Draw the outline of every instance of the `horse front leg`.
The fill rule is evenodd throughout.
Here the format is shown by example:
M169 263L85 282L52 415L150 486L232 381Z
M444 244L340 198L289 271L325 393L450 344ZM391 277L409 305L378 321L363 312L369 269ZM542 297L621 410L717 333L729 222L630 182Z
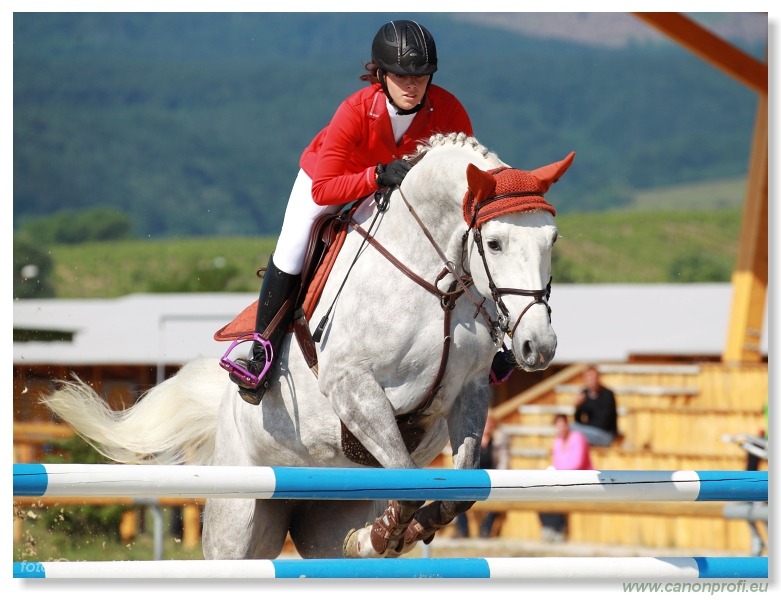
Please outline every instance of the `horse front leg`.
M397 557L411 550L417 541L409 545L405 539L405 535L418 509L423 505L423 501L409 501L405 502L393 500L388 502L384 512L371 523L362 528L350 530L344 541L343 553L346 558L380 558Z
M480 444L488 412L488 388L482 381L466 387L457 401L448 419L448 424L453 452L453 461L455 469L475 469L480 467ZM438 530L447 525L457 516L469 510L475 502L460 500L441 500L427 504L416 511L404 532L404 547L412 548L419 540L430 544Z
M427 504L415 512L409 523L405 526L403 534L403 544L401 553L408 552L420 541L429 544L434 538L436 532L450 523L454 518L470 509L476 501L443 501L438 500Z
M417 467L406 447L397 425L391 403L382 389L369 373L352 373L345 376L342 370L339 378L329 379L324 371L320 382L322 391L330 398L334 410L344 424L377 460L383 468L408 469ZM389 502L384 512L364 527L351 530L344 539L344 557L376 558L397 556L404 550L403 535L414 514L423 505L422 501L394 501Z

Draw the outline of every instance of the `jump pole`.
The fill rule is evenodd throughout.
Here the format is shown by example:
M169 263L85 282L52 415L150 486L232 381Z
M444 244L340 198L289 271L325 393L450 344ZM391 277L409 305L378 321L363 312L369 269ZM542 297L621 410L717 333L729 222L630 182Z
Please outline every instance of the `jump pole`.
M407 469L383 469L296 467L80 464L14 464L14 496L105 497L141 496L146 497L366 500L398 499L404 500L611 501L768 501L768 476L766 471L631 471L627 470L605 471Z
M480 578L549 579L674 580L740 579L744 585L747 579L768 578L768 557L722 558L690 557L522 557L514 558L437 558L227 560L114 561L100 562L14 562L14 578L46 579L61 578L95 579L108 578L167 578L226 578L279 579L302 578L333 579L381 578L444 578L473 579ZM738 582L729 585L742 585Z

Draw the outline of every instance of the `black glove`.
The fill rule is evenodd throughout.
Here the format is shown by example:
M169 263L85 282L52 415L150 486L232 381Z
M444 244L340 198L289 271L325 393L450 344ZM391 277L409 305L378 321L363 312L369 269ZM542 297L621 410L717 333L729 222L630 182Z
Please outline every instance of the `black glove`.
M395 185L399 186L412 166L405 159L399 159L385 165L381 164L377 165L375 173L375 180L380 187L387 187Z

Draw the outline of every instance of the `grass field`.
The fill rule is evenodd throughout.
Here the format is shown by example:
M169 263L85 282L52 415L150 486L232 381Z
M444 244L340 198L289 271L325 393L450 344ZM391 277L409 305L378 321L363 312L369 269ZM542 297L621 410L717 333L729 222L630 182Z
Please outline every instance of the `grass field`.
M740 208L745 200L746 186L746 179L740 178L726 180L677 186L637 193L629 208L641 210L709 210L727 208Z
M14 539L13 550L13 561L41 562L62 560L75 561L132 560L154 560L153 521L148 509L140 508L134 509L146 512L146 530L137 535L133 540L126 543L103 532L75 537L63 531L58 531L55 524L51 531L45 524L44 511L53 511L55 514L68 508L22 507L14 503L14 514L22 523L21 540ZM181 540L172 535L169 528L172 508L163 508L164 522L163 559L202 559L203 555L200 544L193 548L185 548Z
M728 282L736 260L742 214L738 208L724 208L719 210L633 211L568 215L556 218L561 237L554 251L572 281L580 283L631 283L690 282L690 273L683 267L704 269L718 274L712 280ZM554 270L554 279L562 282Z

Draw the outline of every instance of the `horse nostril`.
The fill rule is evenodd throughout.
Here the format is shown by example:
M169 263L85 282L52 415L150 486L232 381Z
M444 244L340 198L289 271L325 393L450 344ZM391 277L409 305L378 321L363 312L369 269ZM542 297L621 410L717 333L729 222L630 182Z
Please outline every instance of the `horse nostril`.
M533 344L528 340L523 343L522 350L522 355L524 359L527 363L531 363L535 357L536 352L535 352Z

